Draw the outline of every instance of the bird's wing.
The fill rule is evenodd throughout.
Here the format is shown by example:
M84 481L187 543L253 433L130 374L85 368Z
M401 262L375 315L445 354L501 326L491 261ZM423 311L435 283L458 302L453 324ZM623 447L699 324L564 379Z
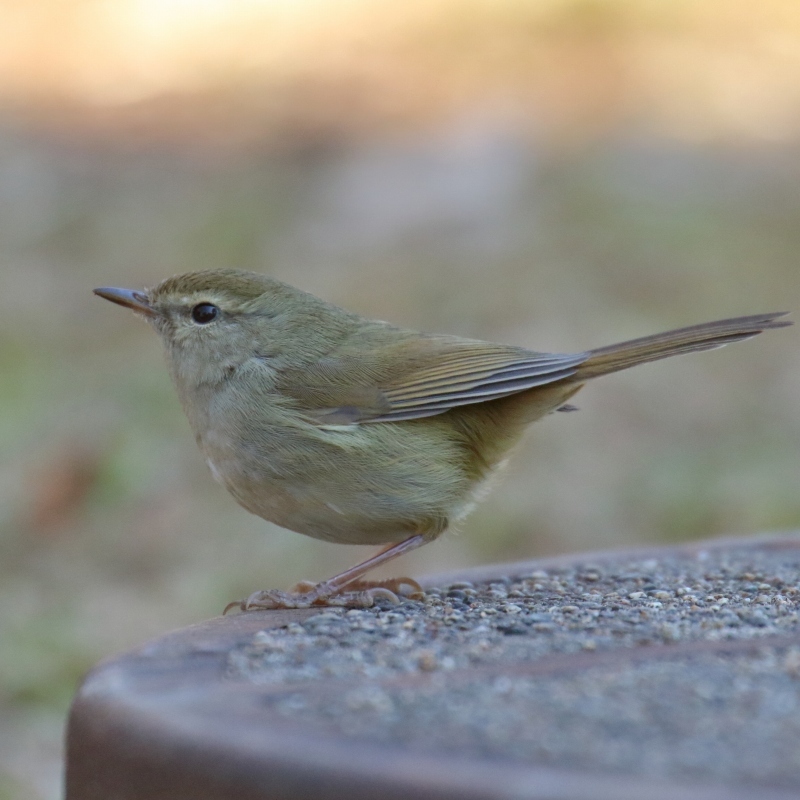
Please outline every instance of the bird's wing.
M367 350L344 357L331 356L283 381L283 391L289 394L320 423L327 424L393 422L418 419L444 413L456 407L494 400L570 377L587 357L586 353L570 354L539 353L523 349L484 342L442 337L421 337L390 344L378 351Z
M385 387L383 391L391 406L390 410L368 421L397 421L421 418L445 412L455 407L493 400L566 378L575 373L575 367L585 359L585 355L543 354L528 351L523 354L502 349L492 350L493 345L485 345L481 348L452 355L426 367L405 375Z

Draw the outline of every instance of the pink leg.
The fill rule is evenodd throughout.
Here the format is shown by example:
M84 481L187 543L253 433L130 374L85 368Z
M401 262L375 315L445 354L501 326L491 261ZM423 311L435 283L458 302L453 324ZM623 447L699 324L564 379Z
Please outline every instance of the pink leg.
M243 601L236 601L228 605L223 613L234 607L238 606L244 611L254 608L305 608L315 605L349 605L367 607L373 605L375 598L383 596L397 601L395 594L387 589L378 587L360 591L341 593L348 585L356 581L369 570L386 563L425 544L426 540L423 535L418 534L385 549L363 562L327 580L314 585L307 589L305 584L301 585L304 591L284 592L277 590L267 590L256 592Z

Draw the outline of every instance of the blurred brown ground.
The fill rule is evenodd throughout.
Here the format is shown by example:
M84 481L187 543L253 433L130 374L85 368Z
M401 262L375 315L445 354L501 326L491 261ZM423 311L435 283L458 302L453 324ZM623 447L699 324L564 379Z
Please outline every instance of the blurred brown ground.
M94 285L142 286L181 270L228 266L264 271L362 313L411 326L565 352L727 315L800 308L800 7L790 2L433 0L396 2L140 0L14 3L0 2L0 800L58 797L62 716L79 677L96 660L158 633L218 613L227 601L261 587L326 576L370 551L319 543L273 527L241 510L209 477L170 387L155 335L133 317L90 296ZM580 414L556 415L535 427L491 496L462 528L397 566L412 574L554 552L790 528L800 525L800 351L793 328L717 352L634 370L595 384L576 398Z

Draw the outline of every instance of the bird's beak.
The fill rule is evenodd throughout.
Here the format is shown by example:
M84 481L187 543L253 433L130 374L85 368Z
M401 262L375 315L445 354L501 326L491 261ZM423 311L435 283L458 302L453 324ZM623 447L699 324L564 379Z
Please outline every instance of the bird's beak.
M110 301L129 308L137 312L151 317L157 314L150 304L146 295L138 291L121 288L107 288L97 288L93 290L95 294Z

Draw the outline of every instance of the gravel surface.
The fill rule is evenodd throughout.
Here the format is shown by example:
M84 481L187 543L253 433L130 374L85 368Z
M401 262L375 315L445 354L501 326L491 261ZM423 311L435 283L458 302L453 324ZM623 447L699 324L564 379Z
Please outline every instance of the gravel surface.
M608 562L530 573L517 578L483 584L459 583L428 592L426 600L363 610L332 609L283 628L262 631L228 657L229 678L250 681L264 687L264 702L286 722L306 723L353 738L384 742L414 749L498 757L533 763L684 779L764 782L800 787L800 553L794 549L770 552L728 548L692 556ZM760 640L757 646L738 646L735 640Z

